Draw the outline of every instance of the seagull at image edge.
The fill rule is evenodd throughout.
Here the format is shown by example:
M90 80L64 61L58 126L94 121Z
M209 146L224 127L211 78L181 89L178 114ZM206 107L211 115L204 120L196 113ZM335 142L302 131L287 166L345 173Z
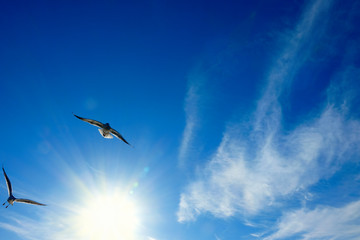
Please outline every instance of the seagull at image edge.
M6 182L9 196L7 200L8 204L9 203L6 207L6 208L11 204L12 206L14 202L17 202L30 204L37 205L45 206L47 205L36 202L32 200L19 198L15 198L12 193L12 188L10 180L6 174L4 167L2 167ZM5 205L6 202L2 204Z
M127 144L131 146L123 137L121 134L114 129L110 127L109 123L106 123L104 124L98 121L90 119L83 118L73 114L76 117L81 120L89 123L92 125L99 127L101 129L98 129L100 133L104 138L106 138L110 139L114 137L110 134L112 134Z

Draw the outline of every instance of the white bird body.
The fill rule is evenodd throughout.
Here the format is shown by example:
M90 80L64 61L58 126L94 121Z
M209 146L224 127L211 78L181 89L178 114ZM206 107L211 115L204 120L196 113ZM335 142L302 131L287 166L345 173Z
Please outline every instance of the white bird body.
M7 175L4 169L2 167L4 175L6 182L9 196L7 200L8 204L9 203L6 207L6 209L9 205L13 205L15 201L16 202L31 204L36 205L46 206L45 204L39 203L35 201L27 199L17 198L14 197L12 193L12 188L10 180ZM5 205L6 202L2 204Z
M123 137L121 134L114 129L110 127L109 123L106 123L104 124L98 121L90 119L80 117L74 114L73 114L74 116L83 121L87 122L92 125L99 127L98 131L104 138L111 139L113 138L112 134L113 135L127 144L131 146Z
M103 128L99 128L98 130L103 137L108 139L112 139L113 137L110 132L110 131Z

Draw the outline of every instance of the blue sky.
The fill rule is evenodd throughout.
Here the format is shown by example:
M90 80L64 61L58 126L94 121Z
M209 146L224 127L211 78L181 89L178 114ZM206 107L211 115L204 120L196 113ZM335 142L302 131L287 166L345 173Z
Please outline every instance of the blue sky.
M317 0L313 1L142 1L130 2L110 0L99 2L10 1L1 3L0 12L0 101L2 132L0 158L12 183L15 196L32 199L49 205L45 207L17 203L0 211L0 235L5 239L126 239L133 240L198 239L230 240L241 239L340 239L351 240L360 238L360 112L360 41L360 1ZM117 139L108 140L101 137L96 128L75 118L72 113L104 122L108 122L132 144L134 149ZM0 196L5 202L8 197L4 178L0 186Z

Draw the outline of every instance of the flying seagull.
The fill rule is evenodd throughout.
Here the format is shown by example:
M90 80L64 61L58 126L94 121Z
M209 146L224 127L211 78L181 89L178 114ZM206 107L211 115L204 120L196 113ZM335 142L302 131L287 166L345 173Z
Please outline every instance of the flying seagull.
M14 202L17 202L31 204L45 206L47 205L36 202L32 200L19 198L15 198L12 193L12 188L10 180L6 174L4 167L2 167L6 182L8 190L9 198L8 196L7 202L9 203L6 207L7 209L10 204L13 205ZM6 202L2 204L5 205Z
M109 123L106 123L104 124L98 121L90 119L83 118L73 114L76 117L81 120L89 123L92 125L99 127L99 129L98 129L100 133L104 138L106 138L110 139L114 137L110 134L112 134L116 137L121 140L127 144L131 146L123 137L121 134L114 129L110 127Z

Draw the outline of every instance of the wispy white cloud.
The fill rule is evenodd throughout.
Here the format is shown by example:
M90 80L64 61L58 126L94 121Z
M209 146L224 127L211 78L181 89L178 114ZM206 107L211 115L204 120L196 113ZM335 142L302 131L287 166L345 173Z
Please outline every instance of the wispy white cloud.
M199 113L200 95L201 87L204 81L204 76L196 74L192 74L189 78L189 84L186 96L184 105L186 118L186 125L184 130L182 139L179 151L179 166L183 166L185 158L186 158L193 142L194 137L194 133L198 127L199 121Z
M215 239L217 240L221 240L221 238L220 238L216 235L215 234Z
M2 228L12 232L20 236L25 237L23 236L28 236L29 234L26 230L19 226L13 226L13 225L8 223L0 222L0 228ZM27 238L30 239L35 239L33 238Z
M180 197L179 209L177 215L180 222L195 220L199 214L208 212L217 217L224 218L240 214L255 214L269 206L274 206L283 198L296 192L305 190L320 179L331 176L344 162L352 159L348 156L352 154L359 154L360 140L360 122L355 120L349 120L344 109L332 104L325 105L317 117L302 124L289 133L285 134L281 132L281 108L278 99L285 84L289 84L296 72L311 51L306 49L319 39L319 30L325 27L317 25L319 20L327 17L330 2L318 0L308 7L295 29L288 37L288 44L279 56L268 77L268 84L254 114L255 122L251 134L245 139L241 137L241 129L234 124L227 127L220 145L211 160L196 180L188 185Z
M284 47L274 59L274 64L269 72L267 79L268 83L263 95L258 102L257 108L255 114L255 129L264 132L271 131L278 128L279 120L281 113L281 109L278 102L278 99L284 87L287 87L292 81L299 68L308 58L312 50L312 46L317 43L323 32L326 26L319 24L324 24L324 19L328 19L328 12L332 1L316 0L313 4L308 6L294 30L284 37L283 41L287 43Z
M207 165L203 176L188 186L187 190L181 195L180 205L178 216L178 221L194 220L200 213L209 212L218 217L224 218L240 213L254 214L268 206L273 205L274 201L292 193L303 190L315 183L321 178L332 175L344 161L348 160L346 154L359 153L360 141L360 122L356 121L346 120L342 114L331 106L327 106L319 118L310 123L300 126L289 135L283 136L275 135L269 135L264 143L253 158L249 158L250 154L246 150L245 143L238 138L238 131L226 133L215 155Z
M359 239L360 231L359 225L360 223L360 201L356 201L339 208L321 206L313 210L305 209L301 209L287 213L282 217L276 227L276 232L263 239L265 240L271 240L280 239L297 236L297 238L305 240L310 239L331 239L335 240L339 239L344 240L352 240Z
M23 239L35 240L38 239L45 239L54 234L58 229L53 228L57 226L52 226L50 222L43 222L37 218L31 218L16 214L13 213L11 216L6 217L7 222L0 222L0 228L1 228L14 233Z

